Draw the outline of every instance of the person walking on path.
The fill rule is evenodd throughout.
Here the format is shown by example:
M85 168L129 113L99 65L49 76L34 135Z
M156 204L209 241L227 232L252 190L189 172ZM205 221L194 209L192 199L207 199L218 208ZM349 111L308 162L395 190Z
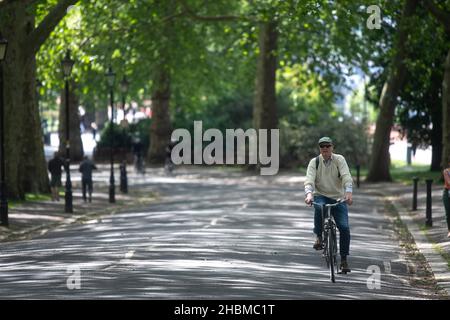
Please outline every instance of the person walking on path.
M348 211L347 204L352 205L352 197L353 181L345 158L341 155L333 153L333 142L331 138L327 137L321 137L318 142L320 151L320 155L310 160L307 170L306 179L304 183L305 193L305 203L311 206L313 201L322 204L332 204L336 202L336 199L344 199L347 201L337 205L333 211L333 215L340 234L339 241L339 246L341 259L340 272L351 272L346 258L349 254L350 242L350 231L348 219ZM316 241L312 247L317 250L322 249L322 220L321 211L319 206L315 206L314 223L314 232L317 236Z
M141 141L140 137L136 136L138 137L134 137L133 142L133 143L134 163L136 172L140 173L144 173L143 153L143 144Z
M443 200L446 215L446 219L447 223L448 231L447 237L450 238L450 159L448 162L447 168L443 170L444 179L445 185L444 183Z
M64 162L62 158L60 157L58 152L55 152L53 157L48 163L48 172L49 170L51 176L50 183L52 199L52 201L59 201L59 188L60 188L62 184L61 183L62 169L64 166Z
M96 140L96 136L98 127L97 126L95 122L93 122L91 123L91 127L92 137L95 142Z
M85 155L83 160L80 164L79 169L82 175L82 194L84 202L87 202L86 191L88 191L89 201L90 202L92 202L93 183L92 176L92 171L97 169L97 168L93 161L92 161L86 156Z
M171 158L172 150L176 144L176 143L172 141L166 146L165 151L165 155L166 153L165 160L165 166L164 164L165 172L169 174L171 174L172 173L174 168L174 164L172 161L172 156Z

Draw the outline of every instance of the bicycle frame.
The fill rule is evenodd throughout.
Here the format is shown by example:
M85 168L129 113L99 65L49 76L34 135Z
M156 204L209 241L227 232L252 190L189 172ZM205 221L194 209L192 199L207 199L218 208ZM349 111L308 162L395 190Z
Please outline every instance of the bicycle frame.
M336 224L333 216L331 213L331 209L336 206L345 201L337 199L336 203L330 204L324 204L313 202L312 204L316 206L320 206L321 210L322 224L322 240L324 244L323 249L323 255L325 259L327 267L330 269L330 278L333 283L335 282L335 275L337 268L337 251Z

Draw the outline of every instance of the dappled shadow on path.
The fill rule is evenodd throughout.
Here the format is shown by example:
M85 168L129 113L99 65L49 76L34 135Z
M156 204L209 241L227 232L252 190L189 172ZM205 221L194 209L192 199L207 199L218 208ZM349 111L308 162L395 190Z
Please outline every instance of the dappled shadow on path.
M148 190L158 189L164 200L141 210L126 210L117 214L91 220L82 225L66 226L34 240L7 244L1 249L0 266L0 298L15 298L126 299L131 298L146 299L432 299L430 293L410 286L407 281L407 269L388 223L378 211L376 197L360 196L350 210L352 237L351 259L352 273L337 276L337 283L331 283L327 269L320 253L312 250L312 209L304 205L301 179L290 177L272 180L251 176L242 177L237 174L204 176L200 173L187 174L172 177L165 185L147 180ZM379 289L370 289L368 285L368 266L378 266L381 271ZM78 267L80 271L81 289L69 290L70 283ZM162 178L155 175L155 181Z

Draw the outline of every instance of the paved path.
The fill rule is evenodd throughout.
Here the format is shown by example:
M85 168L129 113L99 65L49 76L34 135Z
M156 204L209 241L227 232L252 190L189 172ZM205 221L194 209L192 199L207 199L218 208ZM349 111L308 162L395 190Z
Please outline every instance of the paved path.
M0 298L65 299L119 298L158 299L427 299L440 298L431 290L410 285L409 267L384 211L384 206L375 194L355 192L355 201L350 214L352 241L350 262L353 270L349 275L339 275L335 284L331 283L321 255L312 249L312 210L303 204L302 177L281 174L275 177L246 176L234 170L200 169L187 170L180 168L173 177L166 177L162 174L149 176L141 182L143 188L162 195L159 202L137 210L131 208L116 214L93 219L83 224L64 226L32 240L3 243L0 250ZM381 272L379 289L370 289L369 272L378 268ZM79 284L81 289L68 289Z

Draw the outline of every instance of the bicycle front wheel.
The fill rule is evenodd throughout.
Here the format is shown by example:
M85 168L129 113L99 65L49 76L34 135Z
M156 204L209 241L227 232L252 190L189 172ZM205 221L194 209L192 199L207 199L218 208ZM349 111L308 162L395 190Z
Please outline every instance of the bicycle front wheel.
M335 275L336 259L335 248L336 244L335 241L335 237L333 234L333 230L330 230L327 240L327 251L329 263L328 263L330 270L330 278L333 283L335 283Z
M330 264L329 266L330 255L329 257L328 242L329 234L326 230L323 234L323 238L324 240L322 249L323 251L323 256L325 260L326 264L326 267L329 268Z

